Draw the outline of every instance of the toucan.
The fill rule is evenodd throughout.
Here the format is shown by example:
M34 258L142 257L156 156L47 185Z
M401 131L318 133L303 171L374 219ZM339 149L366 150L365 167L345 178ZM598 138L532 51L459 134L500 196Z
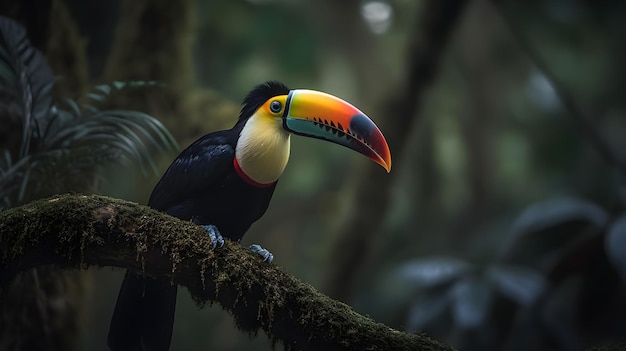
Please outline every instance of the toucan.
M184 150L171 164L153 190L148 205L175 217L203 226L212 240L214 247L223 245L224 237L238 242L254 222L265 213L280 177L287 165L290 154L290 138L292 134L321 139L343 145L368 157L390 172L391 157L388 145L382 133L372 120L351 104L335 96L318 91L299 89L291 90L281 83L271 81L257 86L245 97L239 117L233 128L204 135ZM127 272L119 292L108 335L108 344L112 351L129 350L168 350L171 340L176 300L177 285ZM261 255L265 261L271 262L273 254L257 245L250 248Z

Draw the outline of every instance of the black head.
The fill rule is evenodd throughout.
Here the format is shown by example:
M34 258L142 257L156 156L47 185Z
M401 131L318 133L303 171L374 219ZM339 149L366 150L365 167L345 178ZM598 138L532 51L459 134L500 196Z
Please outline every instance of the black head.
M239 117L239 120L244 120L248 118L261 106L268 100L274 96L285 95L289 94L289 88L283 84L277 81L269 81L265 83L258 85L248 93L243 102Z

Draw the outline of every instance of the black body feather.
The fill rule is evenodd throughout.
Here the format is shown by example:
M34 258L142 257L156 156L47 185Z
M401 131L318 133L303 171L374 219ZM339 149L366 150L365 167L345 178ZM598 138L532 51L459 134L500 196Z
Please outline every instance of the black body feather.
M178 218L192 221L196 224L217 226L222 236L236 241L241 239L250 226L264 214L272 197L276 184L265 188L255 187L242 180L235 170L233 162L237 143L241 131L249 117L266 101L274 96L287 94L290 90L279 82L268 82L253 89L244 100L238 121L232 129L210 133L200 138L181 153L172 163L152 192L148 205ZM177 287L150 278L140 277L132 273L127 273L120 292L111 324L108 342L112 350L168 350L170 345L174 316Z
M250 226L263 215L268 206L276 184L266 188L257 188L243 181L236 172L233 164L236 142L239 135L240 128L233 129L210 134L200 139L187 148L172 164L154 189L148 205L163 211L173 216L203 225L212 224L217 226L223 236L236 241L241 239Z

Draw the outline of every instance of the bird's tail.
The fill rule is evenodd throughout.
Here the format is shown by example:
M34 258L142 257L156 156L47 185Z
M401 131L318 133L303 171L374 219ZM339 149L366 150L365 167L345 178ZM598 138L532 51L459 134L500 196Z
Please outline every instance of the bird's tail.
M111 322L107 343L111 351L168 351L171 340L176 300L177 285L172 285L147 277L142 277L128 271L121 286Z

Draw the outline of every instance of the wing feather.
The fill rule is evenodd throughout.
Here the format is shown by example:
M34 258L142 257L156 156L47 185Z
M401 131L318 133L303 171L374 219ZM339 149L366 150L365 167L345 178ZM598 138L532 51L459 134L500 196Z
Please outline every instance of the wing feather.
M218 187L225 178L225 173L231 170L235 153L233 145L228 143L228 139L224 132L216 132L205 136L193 143L174 160L152 192L148 205L156 209L167 212L174 207L181 204L200 193L209 192L211 188Z

